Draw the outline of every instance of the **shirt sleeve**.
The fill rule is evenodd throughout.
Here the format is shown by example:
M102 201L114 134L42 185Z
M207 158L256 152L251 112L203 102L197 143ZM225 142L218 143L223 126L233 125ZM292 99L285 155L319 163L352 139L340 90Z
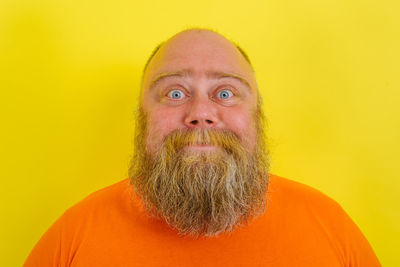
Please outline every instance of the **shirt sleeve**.
M345 254L346 266L354 267L371 266L369 267L382 266L368 241L358 227L344 210L341 208L343 212L342 220L344 233L343 237L343 241Z
M50 227L40 239L33 249L30 253L28 257L23 266L26 267L35 267L66 266L61 263L60 258L61 260L62 226L63 222L61 217Z

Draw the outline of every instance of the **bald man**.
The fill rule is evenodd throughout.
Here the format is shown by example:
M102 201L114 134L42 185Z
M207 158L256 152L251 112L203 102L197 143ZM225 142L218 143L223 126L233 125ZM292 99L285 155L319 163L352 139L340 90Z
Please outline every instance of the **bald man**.
M380 266L372 249L358 228L336 202L314 189L269 173L268 151L265 141L261 100L254 72L249 60L244 51L218 33L202 29L191 29L179 33L157 47L147 63L143 73L136 129L135 148L129 172L129 178L92 194L65 212L42 237L26 261L25 266Z

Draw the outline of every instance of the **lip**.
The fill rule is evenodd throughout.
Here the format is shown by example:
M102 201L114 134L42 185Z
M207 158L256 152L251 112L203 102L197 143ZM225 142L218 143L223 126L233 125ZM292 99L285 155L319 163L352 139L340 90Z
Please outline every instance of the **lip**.
M208 151L216 149L216 147L212 145L201 144L197 144L195 145L191 145L185 146L185 149L193 150Z

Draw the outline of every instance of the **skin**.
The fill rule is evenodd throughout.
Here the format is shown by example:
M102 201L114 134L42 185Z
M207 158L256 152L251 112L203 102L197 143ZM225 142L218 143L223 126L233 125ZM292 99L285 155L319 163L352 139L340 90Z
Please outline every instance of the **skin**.
M146 147L150 154L155 153L167 135L176 129L220 129L232 131L249 151L254 151L256 131L254 125L254 116L257 106L257 87L254 72L249 64L235 46L224 37L212 31L195 29L179 33L167 41L152 58L144 74L142 86L142 108L147 117L148 127ZM198 145L188 148L194 151L212 150L216 148L203 145Z

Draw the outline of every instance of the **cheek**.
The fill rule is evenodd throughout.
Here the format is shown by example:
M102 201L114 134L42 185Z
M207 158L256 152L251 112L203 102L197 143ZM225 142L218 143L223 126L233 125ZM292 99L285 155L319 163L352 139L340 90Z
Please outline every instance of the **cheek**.
M256 134L256 130L255 128L253 114L250 112L245 112L241 109L230 109L229 112L223 113L223 119L224 123L227 129L232 131L237 134L243 143L251 150L252 150L255 144Z
M172 110L164 109L154 109L148 116L148 124L147 147L148 151L155 151L163 141L164 137L174 130L180 128L181 128L181 123L182 119L178 112Z

